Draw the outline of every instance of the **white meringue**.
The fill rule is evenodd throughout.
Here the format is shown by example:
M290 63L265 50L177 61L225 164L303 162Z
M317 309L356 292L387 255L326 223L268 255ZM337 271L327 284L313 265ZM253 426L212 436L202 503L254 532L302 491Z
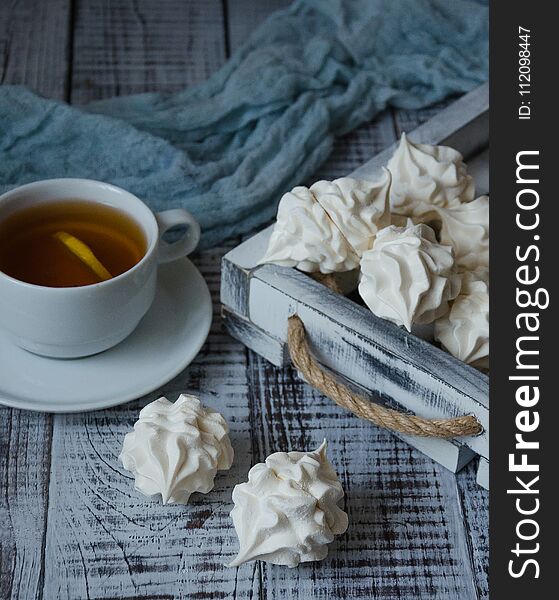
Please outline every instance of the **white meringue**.
M403 326L410 331L413 323L425 324L433 321L448 311L449 303L459 292L459 278L454 269L454 261L452 247L438 244L434 231L428 226L423 224L413 225L410 219L406 228L390 226L378 232L372 249L364 253L361 262L361 278L358 292L374 314Z
M485 368L489 368L489 295L488 272L487 268L480 268L473 271L465 272L462 276L462 285L460 293L455 300L449 313L435 322L435 337L448 352L459 359L474 366Z
M376 181L357 180L349 177L340 178L333 181L319 181L313 184L310 189L317 201L326 212L359 257L371 247L377 232L390 224L389 197L391 182L391 174L384 168L381 177Z
M454 249L457 268L468 270L472 270L478 267L489 267L489 196L481 196L472 201L453 208L438 208L436 212L440 220L440 229L439 238L442 243L451 245Z
M345 532L348 525L348 515L336 505L344 493L335 471L326 456L326 441L321 445L315 452L280 452L270 455L264 463L260 463L251 468L248 475L248 482L237 485L233 491L234 506L231 515L239 539L240 549L238 555L228 566L235 567L251 560L262 560L275 564L294 567L303 562L322 560L327 556L328 550L327 544L333 541L334 536Z
M141 410L133 431L127 434L119 457L125 469L131 471L135 477L135 489L148 496L160 495L164 503L187 503L191 494L195 492L207 493L213 488L216 471L231 468L234 454L228 434L228 426L222 415L212 409L204 407L195 396L181 394L174 404L162 397L147 405Z
M347 241L308 188L299 185L283 196L278 206L277 219L265 254L258 264L273 263L289 267L296 267L303 271L329 273L340 271L349 271L358 267L360 260Z
M460 153L455 149L445 146L438 146L412 143L403 132L399 145L387 165L392 175L392 184L390 192L390 204L394 212L408 216L416 216L416 205L423 203L441 207L450 207L457 206L474 198L474 183L472 177L467 174L467 168Z

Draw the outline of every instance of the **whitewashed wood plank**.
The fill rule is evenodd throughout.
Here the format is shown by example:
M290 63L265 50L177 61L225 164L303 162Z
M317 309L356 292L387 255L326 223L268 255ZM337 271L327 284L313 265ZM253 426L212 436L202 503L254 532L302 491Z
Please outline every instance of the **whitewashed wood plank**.
M51 443L51 420L49 416L23 411L1 408L0 413L0 517L0 599L7 600L40 598L43 584L43 568Z
M222 321L227 332L235 338L243 343L249 349L263 357L274 365L287 365L290 361L286 344L279 340L273 338L255 326L248 320L241 317L222 306L221 315Z
M474 414L484 426L482 435L460 439L476 453L487 457L489 424L488 405L488 380L486 376L455 359L438 348L373 315L365 308L331 292L310 278L293 269L286 269L273 265L265 265L255 271L250 282L249 319L258 327L277 339L286 340L288 316L298 314L305 325L309 342L318 360L333 371L372 391L379 391L383 397L391 398L413 412L429 418Z
M477 481L476 464L470 464L456 481L459 492L461 509L464 516L464 526L468 535L471 559L474 567L472 571L476 588L477 598L489 598L488 578L489 548L489 496L487 490L482 488L484 481ZM395 111L395 119L398 136L403 131L410 131L417 127L433 116L439 110L453 101L450 99L439 105L418 111ZM489 171L479 167L478 161L483 162L486 157L479 155L473 159L467 159L469 170L474 173L476 182L476 192L480 194L489 192ZM489 462L480 457L477 469L487 467L487 474ZM489 483L487 479L487 488Z
M44 96L61 100L66 99L68 90L68 55L71 8L72 4L71 0L50 0L46 2L38 2L33 0L7 1L0 2L0 84L23 85Z
M50 415L15 410L2 407L0 411L0 587L0 598L8 600L41 598L44 575L43 563L44 557L50 463L52 424ZM15 2L0 2L0 84L27 85L38 94L62 100L66 98L68 74L67 52L71 0L56 0L40 3L29 0Z
M489 490L489 461L482 457L480 457L478 466L477 477L477 483L487 490Z
M255 461L262 460L271 452L279 450L313 449L326 437L329 443L328 452L346 491L343 505L349 516L349 530L331 545L328 558L321 563L310 563L293 570L261 564L263 584L269 598L361 598L374 599L419 598L459 598L465 600L475 598L472 581L471 566L453 475L403 442L365 421L355 418L307 386L289 369L276 369L255 354L250 354L250 405ZM244 566L239 569L240 574L252 567Z
M164 388L134 403L101 412L78 415L59 415L55 419L45 573L44 598L186 598L210 596L215 591L217 597L250 597L259 595L260 581L253 571L241 576L223 566L235 536L229 520L231 486L247 473L251 457L246 396L246 349L223 333L218 314L217 298L222 249L204 253L195 258L213 293L215 312L211 335L195 362ZM94 1L78 3L74 38L73 101L83 102L110 95L160 89L173 90L208 77L225 59L222 12L220 1L150 3ZM116 461L125 434L131 428L141 406L163 393L174 399L182 390L199 394L204 401L222 411L231 424L231 437L237 456L233 469L217 478L215 489L210 496L196 498L188 507L154 505L133 490L131 477Z
M166 0L162 3L149 0L77 0L75 9L71 100L75 105L107 97L153 91L176 91L206 79L223 64L225 57L224 19L220 0Z
M198 255L196 261L208 282L214 301L214 321L208 341L194 363L160 390L139 401L111 409L92 413L56 416L54 426L52 464L45 573L45 597L58 599L135 597L158 598L194 598L215 592L217 597L245 598L258 593L259 581L251 569L239 574L223 565L234 552L235 536L228 514L231 508L231 490L235 483L244 479L252 461L247 400L246 349L223 332L219 317L218 296L221 249ZM222 412L231 426L231 439L237 456L230 472L218 474L215 489L207 496L198 495L189 506L164 506L149 501L133 489L133 479L117 461L125 434L131 429L141 406L163 394L172 400L182 391L199 395L204 402Z
M276 366L286 366L291 363L287 346L280 340L273 338L249 321L222 307L222 316L226 330L249 348ZM396 434L396 435L449 470L454 473L459 471L477 455L466 446L454 440L445 440L421 438ZM359 393L367 396L371 393L361 386L344 379L344 383ZM385 404L382 398L374 398L377 403ZM391 403L391 407L406 410L402 407Z
M228 51L232 53L247 40L255 29L273 12L287 7L291 2L291 0L225 0L224 4L226 8L228 47Z
M473 572L474 580L477 591L477 599L489 598L489 583L488 579L489 563L489 516L488 512L489 498L489 492L476 482L476 464L473 462L463 470L460 477L456 479L465 529L468 535L469 552L473 566ZM479 461L485 461L481 457Z
M271 235L273 226L271 225L255 235L226 254L222 261L221 287L220 298L222 304L241 317L248 317L249 285L251 274L257 263L264 254Z

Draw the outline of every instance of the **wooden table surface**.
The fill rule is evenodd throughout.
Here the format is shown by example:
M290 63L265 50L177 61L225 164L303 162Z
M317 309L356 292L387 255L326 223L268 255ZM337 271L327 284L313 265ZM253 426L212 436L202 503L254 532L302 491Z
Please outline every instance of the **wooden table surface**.
M140 400L112 409L82 414L52 415L0 408L0 599L61 599L296 598L434 599L465 600L488 597L488 493L476 485L473 464L456 477L395 437L347 413L303 383L292 370L274 368L224 333L219 317L220 256L239 241L195 255L195 262L210 285L214 302L214 322L208 341L194 363L161 389ZM78 104L101 98L153 90L177 90L203 80L215 72L268 14L286 4L286 0L4 0L0 1L0 82L24 84L43 95ZM314 449L325 436L329 441L329 452L347 494L343 504L350 521L348 532L331 545L328 559L291 569L255 562L236 568L223 567L236 553L237 541L229 516L232 486L244 480L250 467L275 451ZM149 502L134 490L132 478L117 461L122 442L144 404L163 394L172 400L182 391L194 393L227 416L237 457L231 471L217 476L215 489L207 496L199 495L187 506L164 506ZM338 142L332 156L315 177L333 178L347 173L395 140L400 131L412 129L437 109L418 112L390 111Z

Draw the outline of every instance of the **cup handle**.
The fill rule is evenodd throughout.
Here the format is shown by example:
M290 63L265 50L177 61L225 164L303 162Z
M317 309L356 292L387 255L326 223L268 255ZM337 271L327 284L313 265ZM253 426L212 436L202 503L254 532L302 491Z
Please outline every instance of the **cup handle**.
M200 239L200 226L194 217L186 210L180 208L178 209L172 209L156 213L155 216L159 229L159 248L158 259L159 263L167 263L188 255L196 248ZM162 239L165 232L174 227L187 225L187 229L183 236L175 242L169 243Z

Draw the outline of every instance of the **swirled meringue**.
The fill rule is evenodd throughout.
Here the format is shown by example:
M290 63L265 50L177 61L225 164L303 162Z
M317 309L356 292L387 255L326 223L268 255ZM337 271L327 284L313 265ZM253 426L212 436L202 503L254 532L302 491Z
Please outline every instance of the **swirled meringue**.
M435 321L435 337L448 352L457 358L469 364L483 368L489 368L489 297L488 268L480 268L462 274L462 285L460 293L454 301L449 313Z
M445 146L438 146L412 143L403 132L399 145L387 165L392 174L392 184L390 192L390 204L393 212L409 216L416 216L416 206L422 203L442 207L453 207L474 199L474 183L472 177L467 174L467 168L460 153L455 149Z
M133 431L125 436L122 452L119 457L125 469L131 471L135 477L135 489L148 496L160 495L164 503L187 503L193 492L208 493L213 487L217 470L228 470L231 466L234 454L228 434L228 426L222 415L212 409L204 407L196 397L182 393L174 404L163 397L147 405L141 410Z
M459 278L454 270L454 261L452 247L438 244L434 232L429 226L422 224L414 225L410 220L407 227L389 226L378 233L372 249L364 253L361 262L361 278L359 286L359 293L373 313L406 328L410 331L413 323L425 324L430 323L448 311L449 303L459 292Z
M472 201L453 208L438 208L436 212L440 220L440 229L439 238L442 243L451 245L454 249L457 268L468 270L472 270L478 267L489 267L489 196L481 196Z
M333 181L319 181L313 184L310 189L317 201L326 212L359 257L372 246L376 233L390 224L389 197L391 182L391 176L389 170L383 169L382 174L378 180L374 181L357 180L349 177L340 178Z
M237 485L233 491L234 506L231 515L239 539L240 549L238 555L228 566L235 567L251 560L262 560L275 564L294 567L303 562L322 560L328 555L327 545L338 535L346 531L348 524L347 514L336 505L344 493L335 471L326 456L326 440L320 447L313 452L280 452L270 455L264 463L260 463L251 468L248 475L248 482Z
M278 208L277 217L267 250L259 264L273 263L289 267L296 267L303 271L329 273L340 271L349 271L358 267L359 258L342 234L308 188L299 185L281 198Z

